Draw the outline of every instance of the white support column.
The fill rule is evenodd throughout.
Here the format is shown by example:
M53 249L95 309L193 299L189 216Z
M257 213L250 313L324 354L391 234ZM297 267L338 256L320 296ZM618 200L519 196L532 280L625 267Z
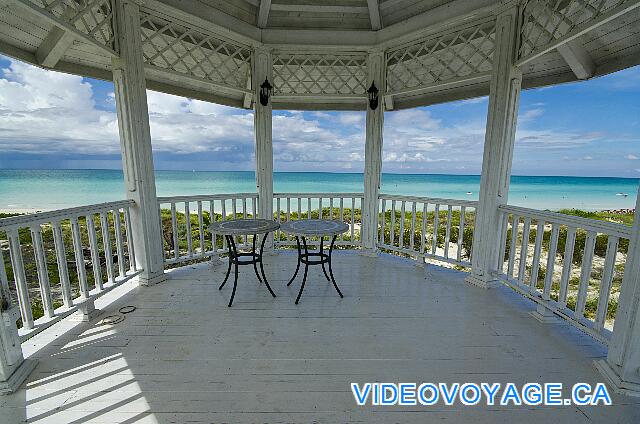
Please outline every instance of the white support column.
M255 145L256 175L256 184L258 196L258 209L260 218L273 220L273 157L272 134L272 103L270 99L267 105L263 106L260 102L260 85L267 79L273 85L272 64L272 55L267 49L258 49L254 52L253 61L254 121Z
M368 70L367 89L373 82L379 91L379 103L376 109L372 110L367 102L364 182L364 203L362 207L362 222L361 237L363 245L363 255L375 255L377 251L378 211L378 198L380 189L381 179L384 109L384 98L386 86L384 52L374 52L369 55L368 62Z
M630 242L619 301L618 309L616 314L613 335L609 345L608 354L606 360L599 360L595 362L596 368L603 374L618 393L624 393L640 397L640 188L637 195L635 214L632 235Z
M507 203L510 175L522 77L521 71L514 65L517 47L517 7L498 16L496 32L496 49L494 53L493 73L490 85L490 97L484 148L479 203L476 219L472 257L472 272L466 281L475 285L486 288L491 286L495 281L494 273L498 264L500 234L501 230L499 206Z
M135 0L116 0L115 23L120 57L113 60L113 73L117 114L118 118L124 176L127 198L135 201L135 206L130 210L136 259L136 263L144 270L138 279L142 285L154 284L164 280L163 247L160 224L159 206L157 201L154 172L143 60L140 29L139 6Z
M0 250L0 394L10 393L16 390L25 380L38 363L34 360L25 360L22 351L16 323L20 316L20 311L18 305L13 303L10 292L2 253Z

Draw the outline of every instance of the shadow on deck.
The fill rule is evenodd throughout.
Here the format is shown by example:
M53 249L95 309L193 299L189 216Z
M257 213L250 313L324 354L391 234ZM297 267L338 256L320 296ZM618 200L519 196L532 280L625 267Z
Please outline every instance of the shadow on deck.
M440 419L450 422L547 422L562 423L610 422L640 423L640 399L613 395L614 407L535 407L465 406L357 407L351 392L350 382L494 382L523 384L527 382L562 382L567 388L578 382L596 383L603 380L592 366L592 360L606 355L605 347L566 324L542 325L527 315L535 306L505 287L484 290L464 284L464 273L434 266L419 269L412 261L386 255L376 258L363 257L345 250L335 254L334 271L345 298L341 300L317 267L312 267L300 305L294 305L301 277L290 287L285 287L295 268L295 256L290 251L266 258L266 272L278 297L274 300L256 278L251 267L242 267L234 307L227 308L231 285L217 291L227 266L196 265L171 270L168 282L140 289L131 281L96 303L103 313L89 324L65 320L26 343L25 353L40 360L37 368L19 392L0 398L1 423L34 422L70 423L301 422L423 422ZM129 304L138 308L117 325L100 325L100 319Z

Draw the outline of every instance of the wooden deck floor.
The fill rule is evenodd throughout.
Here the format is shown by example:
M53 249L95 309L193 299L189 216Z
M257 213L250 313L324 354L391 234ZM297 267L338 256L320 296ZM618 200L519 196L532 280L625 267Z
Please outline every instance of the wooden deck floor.
M110 326L99 325L99 318L90 323L62 322L26 345L25 350L40 363L21 391L0 399L0 422L102 423L327 422L397 423L434 421L496 423L547 422L551 423L640 422L640 399L614 395L613 407L498 407L476 406L356 407L350 388L351 382L562 382L568 387L579 381L594 383L602 380L592 366L592 359L605 355L602 346L566 325L542 325L526 314L533 306L504 287L487 291L464 284L464 273L431 266L421 269L408 260L387 256L368 258L349 252L336 255L335 275L346 297L341 300L322 275L319 267L311 267L307 289L298 306L293 304L300 280L289 288L285 285L295 266L295 257L288 252L268 258L266 271L278 296L273 300L264 287L258 284L250 267L241 267L241 278L233 308L226 308L231 288L216 290L227 266L198 265L173 270L168 281L152 287L123 286L101 301L102 317L113 313L126 304L138 307L123 322ZM45 338L53 339L48 346L38 348Z

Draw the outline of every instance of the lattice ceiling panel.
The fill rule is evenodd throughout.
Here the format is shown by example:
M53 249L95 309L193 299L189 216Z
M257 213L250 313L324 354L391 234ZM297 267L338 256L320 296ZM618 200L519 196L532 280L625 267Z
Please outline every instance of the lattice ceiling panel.
M274 91L276 95L358 95L365 96L367 76L367 56L362 54L291 54L280 52L273 55Z
M159 68L174 71L178 73L192 76L226 86L245 90L250 76L251 62L251 50L247 47L233 43L184 23L172 21L155 14L151 11L143 10L141 14L142 45L145 62Z
M36 5L44 9L59 19L68 23L82 33L86 34L94 39L99 43L114 51L113 10L111 0L31 0Z
M428 86L438 83L492 71L493 53L495 49L495 22L492 21L452 33L417 41L412 44L389 50L387 54L387 92L392 93Z
M519 50L519 58L525 58L553 41L570 33L575 27L598 17L613 8L628 2L630 0L558 0L554 1L544 0L528 0L523 10L523 24L521 30L521 42Z

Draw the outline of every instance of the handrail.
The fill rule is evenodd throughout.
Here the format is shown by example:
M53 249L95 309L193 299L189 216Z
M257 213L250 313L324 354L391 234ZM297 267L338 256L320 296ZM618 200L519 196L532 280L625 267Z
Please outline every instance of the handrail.
M443 204L460 206L462 205L466 206L477 207L479 203L478 201L467 200L459 199L441 198L429 197L418 196L400 195L384 194L380 193L378 197L380 199L414 202L425 202L433 204Z
M523 207L508 205L503 205L498 208L503 212L515 214L522 216L529 216L535 218L543 219L550 222L552 221L562 225L582 228L586 230L590 230L605 233L623 238L629 238L632 234L632 227L623 224L606 221L602 221L573 215L568 215L550 211L537 210Z
M79 217L87 214L87 212L97 213L111 210L118 208L129 207L135 205L135 201L131 200L121 200L119 201L109 202L89 205L42 212L32 213L14 216L0 219L0 232L11 228L22 227L67 219L71 217Z
M221 200L225 200L233 198L249 198L256 197L259 195L255 192L248 192L244 193L231 193L215 194L193 195L166 196L162 197L158 197L158 202L160 203L183 202L187 201L194 202L198 201Z

